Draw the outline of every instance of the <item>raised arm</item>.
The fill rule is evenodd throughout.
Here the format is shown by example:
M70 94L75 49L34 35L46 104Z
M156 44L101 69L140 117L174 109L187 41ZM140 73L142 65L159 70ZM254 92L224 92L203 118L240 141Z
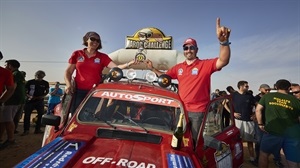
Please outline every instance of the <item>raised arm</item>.
M220 50L219 57L216 63L217 70L218 69L220 69L227 65L229 62L231 53L229 44L230 46L229 38L231 31L229 28L220 25L220 18L217 18L216 25L216 33L220 43Z

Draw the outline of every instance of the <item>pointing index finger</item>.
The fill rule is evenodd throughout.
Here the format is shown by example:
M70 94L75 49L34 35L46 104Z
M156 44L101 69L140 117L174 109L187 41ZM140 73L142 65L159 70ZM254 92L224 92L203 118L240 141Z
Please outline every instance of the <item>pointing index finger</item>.
M220 24L220 18L217 18L216 23L216 27L217 29L221 27Z

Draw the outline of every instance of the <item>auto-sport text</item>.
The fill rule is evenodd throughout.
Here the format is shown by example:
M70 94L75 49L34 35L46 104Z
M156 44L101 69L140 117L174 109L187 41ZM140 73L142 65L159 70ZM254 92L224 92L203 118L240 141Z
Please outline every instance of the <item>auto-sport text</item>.
M115 98L127 100L134 101L145 102L149 101L153 103L165 104L170 105L174 103L174 100L162 98L157 97L153 97L139 94L131 94L127 93L111 92L106 91L101 94L101 97L111 98Z
M126 167L129 168L156 168L156 165L149 163L133 161L126 159L124 159L122 158L117 161L114 161L113 158L99 157L95 157L91 156L86 158L81 162L84 164L98 164L102 165L109 164L116 164L116 166Z

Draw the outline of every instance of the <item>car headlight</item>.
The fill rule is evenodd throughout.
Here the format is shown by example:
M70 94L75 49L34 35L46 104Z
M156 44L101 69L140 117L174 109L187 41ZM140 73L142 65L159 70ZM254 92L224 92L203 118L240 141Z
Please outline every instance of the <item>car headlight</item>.
M158 82L159 86L163 87L164 88L168 87L171 83L171 77L169 75L163 74L158 77Z
M130 68L132 69L128 69L126 73L127 78L131 80L134 79L137 75L137 73L134 69Z
M116 67L112 68L109 72L109 78L114 81L119 81L123 76L123 72L120 68Z
M152 82L156 81L157 77L155 73L151 71L149 72L147 72L145 77L148 82Z

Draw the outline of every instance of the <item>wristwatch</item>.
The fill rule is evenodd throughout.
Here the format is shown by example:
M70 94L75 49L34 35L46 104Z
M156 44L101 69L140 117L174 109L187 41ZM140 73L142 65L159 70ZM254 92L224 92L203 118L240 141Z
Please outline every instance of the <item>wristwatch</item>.
M224 46L228 46L232 43L231 42L230 43L227 39L226 41L220 42L220 45Z

